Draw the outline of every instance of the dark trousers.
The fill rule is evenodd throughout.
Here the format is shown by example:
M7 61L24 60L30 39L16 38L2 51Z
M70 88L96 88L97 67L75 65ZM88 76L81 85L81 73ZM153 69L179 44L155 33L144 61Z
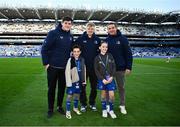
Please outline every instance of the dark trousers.
M95 105L95 101L97 94L97 79L96 75L94 71L91 71L87 70L86 73L86 78L88 79L89 78L91 90L90 89L89 101L90 106L91 105ZM86 106L87 104L86 88L86 86L85 85L83 86L82 86L80 95L80 99L81 105Z
M57 100L57 107L62 107L63 100L65 91L65 69L60 69L49 66L49 68L47 70L48 87L48 109L49 111L53 111L54 107L55 96L56 90L56 85L58 81L58 85Z
M123 106L125 106L125 71L116 71L115 75L116 79L117 87L118 85L119 97L120 97L119 100L120 98L119 102L120 100L120 105Z

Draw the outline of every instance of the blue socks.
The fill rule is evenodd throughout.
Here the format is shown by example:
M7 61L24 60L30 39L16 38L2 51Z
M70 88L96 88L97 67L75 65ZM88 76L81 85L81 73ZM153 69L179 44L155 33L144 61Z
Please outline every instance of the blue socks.
M110 110L110 111L114 109L113 108L114 105L112 100L109 100Z
M102 110L106 110L106 101L101 100L103 101L101 101L102 106Z
M71 105L71 101L67 100L66 103L66 110L69 111L70 111ZM74 108L78 108L78 100L74 100Z
M70 111L71 103L71 102L67 100L66 103L66 111Z

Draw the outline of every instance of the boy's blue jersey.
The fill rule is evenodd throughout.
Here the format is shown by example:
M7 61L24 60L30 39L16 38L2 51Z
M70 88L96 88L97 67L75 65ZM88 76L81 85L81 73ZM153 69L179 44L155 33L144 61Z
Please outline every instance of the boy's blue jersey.
M72 84L72 87L68 87L66 93L71 95L74 94L80 94L80 90L81 80L81 72L82 72L81 68L81 64L80 59L76 60L75 61L76 65L78 72L78 73L80 80L77 82Z
M97 89L102 90L112 91L116 90L116 85L114 80L110 83L105 85L102 81L103 80L98 80Z

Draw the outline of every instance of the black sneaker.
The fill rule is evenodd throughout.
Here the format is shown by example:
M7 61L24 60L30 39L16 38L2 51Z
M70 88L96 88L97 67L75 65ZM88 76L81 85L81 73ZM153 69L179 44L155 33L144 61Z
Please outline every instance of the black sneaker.
M65 115L66 114L63 108L62 107L58 107L57 110L60 114Z
M53 111L48 111L47 114L47 118L51 118L53 115Z
M83 104L80 109L81 112L86 112L86 110L87 106L83 106Z
M97 109L95 105L91 105L89 106L92 111L97 111Z

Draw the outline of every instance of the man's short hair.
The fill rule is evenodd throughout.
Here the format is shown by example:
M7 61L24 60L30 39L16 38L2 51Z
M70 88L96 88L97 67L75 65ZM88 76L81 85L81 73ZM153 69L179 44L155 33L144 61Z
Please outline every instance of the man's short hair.
M95 27L95 24L92 22L88 22L86 25L86 27Z
M66 21L70 21L73 22L73 19L70 17L63 17L62 22Z
M110 24L109 22L107 26L112 25L114 25L117 29L117 23L115 22L110 22Z

